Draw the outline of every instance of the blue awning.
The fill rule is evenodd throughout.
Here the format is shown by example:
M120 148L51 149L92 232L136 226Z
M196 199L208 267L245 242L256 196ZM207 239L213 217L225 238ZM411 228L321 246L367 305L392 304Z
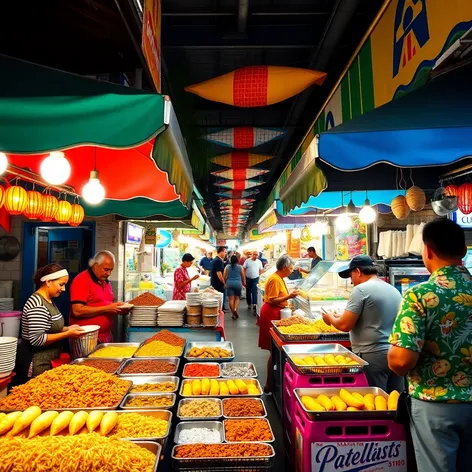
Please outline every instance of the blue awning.
M351 171L363 169L382 162L402 167L411 167L432 166L449 164L472 155L472 65L467 65L436 77L425 85L366 114L338 126L320 135L319 148L320 159L338 169Z

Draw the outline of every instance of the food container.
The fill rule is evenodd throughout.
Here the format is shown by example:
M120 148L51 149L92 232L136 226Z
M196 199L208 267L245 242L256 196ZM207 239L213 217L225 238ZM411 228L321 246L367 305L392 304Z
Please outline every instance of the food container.
M226 362L220 364L220 375L222 378L235 377L233 376L225 375L224 371L226 366L243 367L247 367L253 369L254 373L255 374L250 377L243 377L246 378L257 378L258 376L257 371L254 364L251 362L232 362L230 363Z
M181 422L177 424L174 436L174 444L192 444L190 443L184 443L179 441L180 432L187 429L192 429L197 428L201 429L205 428L218 431L220 435L220 439L219 443L224 443L224 427L222 422L218 421L190 421L186 422Z
M242 419L255 418L253 419L260 418L266 418L267 416L267 411L264 403L261 399L257 398L254 398L253 400L261 403L264 412L263 415L259 416L238 417L236 417L225 415L224 407L226 402L233 398L225 398L222 400L223 414L223 418L226 419ZM234 396L234 399L237 399L237 396Z
M195 377L186 375L187 366L192 364L186 364L184 367L182 375L183 379L198 379L209 378L207 379L215 378L219 378L221 375L221 368L219 363L215 362L205 362L205 365L211 366L217 366L219 370L219 374L216 376L209 376Z
M187 301L186 312L187 310L187 315L201 315L202 313L202 305L189 305Z
M86 332L79 337L70 339L70 345L72 357L74 359L88 356L97 346L98 342L98 337L100 326L98 325L88 325L81 328Z
M172 414L170 411L159 409L149 409L145 410L133 409L135 410L117 411L115 412L119 415L133 413L138 413L141 415L153 417L168 421L168 427L166 432L164 436L159 437L145 438L122 438L128 440L133 442L140 441L155 441L163 446L170 433L171 426L172 422Z
M207 316L211 315L215 316L218 315L219 311L219 309L218 305L214 307L203 307L202 312L203 316Z
M276 325L274 320L272 324L278 336L282 341L289 342L309 341L326 340L331 342L334 341L345 341L349 340L349 333L340 332L338 333L322 333L300 334L285 334L280 331Z
M112 361L117 362L119 363L116 369L112 372L107 372L113 375L117 373L123 362L123 359L119 358L78 358L71 362L72 365L79 365L88 366L94 362L99 361Z
M187 342L184 357L187 361L210 362L220 361L229 362L235 359L234 350L232 342L222 341L224 342L212 342ZM228 350L232 352L232 357L224 358L208 358L188 357L189 351L194 347L198 348L211 347L209 348L217 347Z
M202 315L200 314L191 314L187 313L186 318L186 324L192 326L200 326L202 323Z
M204 313L203 318L203 326L210 327L214 327L218 326L219 320L219 316L218 314L212 315L205 315Z
M131 442L144 448L156 455L155 463L153 468L153 472L158 472L159 464L162 448L161 444L158 444L160 443L155 441L139 440L131 440Z
M198 398L189 398L181 399L178 405L177 412L177 418L181 421L186 421L209 420L218 420L223 416L222 404L221 400L213 397L214 398L203 398L208 401L218 403L220 410L220 414L217 416L202 416L198 417L196 416L186 417L180 415L180 410L181 406L189 403L193 401Z
M160 375L167 376L176 374L178 370L180 362L180 358L176 357L163 357L158 358L152 357L153 358L145 357L140 358L134 358L128 359L124 361L118 370L116 375L125 376L151 376ZM159 361L168 362L175 365L174 370L170 372L160 373L158 372L140 373L135 374L131 373L123 372L127 366L134 363L138 361L148 361L146 360L154 361L158 360Z
M263 393L261 386L258 380L254 378L241 378L244 382L248 384L248 383L256 385L260 393L252 395L250 394L233 394L228 393L227 395L183 395L184 386L188 383L190 383L195 379L183 379L180 390L179 395L185 398L202 398L202 399L211 397L216 398L229 398L227 397L236 398L241 398L248 397L252 398L261 396ZM238 380L235 378L226 378L220 380Z
M294 392L296 400L304 412L310 419L317 421L321 421L338 420L336 421L359 419L365 420L370 419L378 419L395 418L397 412L393 410L370 411L366 410L352 411L311 411L307 410L301 401L301 397L305 395L313 397L323 394L331 397L339 393L340 388L295 388ZM345 388L351 393L357 392L364 396L369 393L375 396L380 395L388 400L388 394L378 387L356 387L354 388Z
M176 393L170 393L164 392L162 393L137 393L133 394L129 393L123 399L119 407L124 410L141 410L158 409L167 410L171 409L175 405L176 399ZM171 400L171 404L166 406L154 406L150 405L142 406L130 405L132 406L127 406L128 401L134 398L140 398L138 397L155 398L167 398Z
M333 343L326 344L300 345L284 345L282 347L293 369L301 374L342 374L344 373L349 374L360 373L368 363L358 356L353 353L342 345ZM341 365L333 365L323 366L315 365L311 366L307 365L298 365L293 361L292 356L302 357L306 356L325 355L327 354L348 356L357 362L357 364Z
M177 393L180 381L179 377L173 376L147 375L121 375L120 379L132 381L133 385L131 387L130 392L131 394L138 393L145 393L143 392L132 392L132 388L136 385L151 384L157 384L167 382L174 382L176 386L175 389L170 392L154 392L157 393ZM155 393L153 392L147 392L150 393Z
M228 443L232 444L237 443L252 443L256 442L271 443L275 441L275 437L269 421L265 418L256 417L252 417L250 418L238 418L224 419L223 423L224 427L224 431L226 431L226 424L226 423L230 421L234 421L251 419L263 421L267 424L270 431L272 437L270 440L264 441L251 441L247 440L241 441L229 441L226 437L226 432L225 433L225 442Z
M103 348L108 347L135 347L137 351L137 349L141 346L141 343L100 343L102 344L98 344L96 348L88 354L88 358L89 357L96 352ZM133 356L128 356L130 357L120 357L117 359L126 359L131 357Z

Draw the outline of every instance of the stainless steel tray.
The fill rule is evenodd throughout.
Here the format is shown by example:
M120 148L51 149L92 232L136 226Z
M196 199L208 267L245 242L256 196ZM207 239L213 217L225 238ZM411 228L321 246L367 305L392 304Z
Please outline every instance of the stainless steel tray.
M86 366L91 362L100 361L104 360L105 361L114 361L119 363L119 364L116 369L112 372L107 372L111 375L116 374L123 362L123 358L100 358L102 357L91 358L85 357L87 358L78 358L71 362L71 365L82 365Z
M89 354L87 357L89 357L94 353L103 348L108 347L136 347L136 351L141 345L141 343L100 343L102 344L98 344L96 348L91 352ZM116 358L117 359L121 359L121 360L130 358L133 356L128 356L130 357L126 357Z
M258 376L257 371L254 364L251 362L226 362L220 364L220 373L221 377L226 378L230 378L235 376L224 375L224 371L225 367L229 366L240 367L247 367L252 368L253 372L254 370L254 375L247 377L243 377L246 378L257 378Z
M206 428L213 430L217 430L220 434L220 439L219 443L224 443L224 427L222 422L218 421L187 421L185 422L181 422L177 424L174 436L174 444L194 444L192 443L185 443L179 441L179 437L182 430L197 428L201 429Z
M230 397L237 398L250 397L252 398L261 396L263 393L261 386L258 380L254 378L239 378L247 383L255 384L258 388L260 393L256 395L246 394L241 394L233 395L229 393L226 395L183 395L183 391L184 387L187 383L191 383L193 381L190 379L183 379L180 389L179 394L181 396L184 398L207 398L211 397L216 398L225 398ZM220 379L225 381L230 380L238 380L235 378L227 378L223 379Z
M214 378L215 379L221 377L221 368L219 363L215 362L206 362L203 364L208 365L214 365L218 366L219 372L220 373L216 376L195 377L190 376L186 376L185 373L186 369L188 365L192 365L194 363L190 364L187 364L185 365L183 370L182 377L184 379L201 379L206 378L210 379Z
M276 325L274 320L272 324L279 338L283 341L289 342L312 341L322 340L331 341L342 341L349 340L349 333L340 332L338 333L324 333L302 334L285 334L280 331Z
M264 402L259 398L253 398L254 401L257 401L261 403L264 412L263 415L259 416L239 417L237 417L225 415L224 407L226 402L233 399L236 400L239 398L235 396L234 398L225 398L222 400L223 414L223 418L226 419L238 419L259 418L266 418L267 416L267 411Z
M160 359L164 358L173 357L177 357L177 358L181 357L185 349L185 344L182 348L182 352L178 355L172 356L142 356L138 355L139 350L149 342L148 340L145 341L139 344L139 348L137 350L133 355L133 358L140 358L138 359L147 358ZM166 329L165 325L164 327L160 327L163 329Z
M122 376L131 376L135 377L144 376L156 376L160 375L164 376L175 375L178 370L180 362L180 358L178 357L146 358L142 357L143 358L131 358L124 361L117 372L117 375ZM124 372L125 368L129 365L135 362L142 361L163 361L168 362L175 365L174 371L162 373L154 372L137 374Z
M123 410L115 412L119 415L127 414L132 413L137 413L141 415L148 416L161 419L167 421L168 423L166 432L163 436L147 438L122 438L124 439L134 441L156 441L162 446L164 445L168 437L169 437L172 423L172 414L170 411L159 409L153 409L141 410L135 409L133 410Z
M238 418L224 419L223 423L224 425L225 438L224 439L225 442L230 444L239 443L255 443L253 442L261 443L259 442L268 443L272 443L275 441L275 437L272 429L270 423L267 418L264 418L257 417L253 418ZM241 441L229 441L226 437L226 426L227 422L242 420L243 421L247 419L251 419L258 420L266 422L270 430L272 436L272 440L262 441L251 441L247 440Z
M209 362L218 362L216 361L225 362L229 362L235 359L235 355L234 348L232 342L225 341L223 342L187 342L186 347L184 354L184 358L188 361ZM194 347L198 348L209 347L219 347L228 350L232 352L232 357L224 358L208 358L188 357L189 351Z
M176 399L176 393L135 393L133 394L127 394L123 399L119 406L122 410L140 410L159 409L166 410L171 409L175 405ZM171 404L166 406L142 406L142 407L134 405L132 406L126 406L126 403L130 400L137 397L168 398L171 400Z
M197 397L192 397L194 398L189 398L181 399L178 405L177 412L177 418L181 421L194 421L207 420L205 421L212 420L218 420L223 416L222 403L219 398L201 398L209 401L214 402L218 404L220 409L220 415L212 417L193 417L195 416L190 417L180 416L180 410L181 406L198 399Z
M152 453L155 454L156 457L153 469L153 472L157 472L158 470L162 447L159 443L154 441L140 440L132 440L129 442L132 442L137 445L146 449Z
M325 344L319 344L310 345L306 344L298 345L287 345L281 346L286 354L290 364L295 370L301 374L317 374L321 375L334 374L353 374L361 372L368 363L358 356L353 353L342 345L333 343ZM327 354L347 356L357 362L357 365L330 365L326 366L312 365L298 365L293 361L292 356L303 357L308 356L312 357L316 355L325 355Z
M301 401L301 397L305 395L315 397L321 394L325 394L329 397L338 395L340 388L295 388L294 391L297 401L305 413L313 420L322 421L331 420L335 420L339 421L361 419L365 420L372 419L380 419L395 418L397 412L392 410L372 411L365 410L355 411L326 411L324 412L307 410ZM380 395L388 400L388 394L378 387L353 387L345 389L352 393L357 392L363 395L369 394Z
M129 392L130 394L139 393L177 393L180 382L179 377L173 376L149 375L123 375L118 377L123 380L128 380L134 383ZM132 389L134 385L155 384L163 383L166 382L171 382L175 383L176 387L172 391L166 392L161 391L151 392L133 392Z

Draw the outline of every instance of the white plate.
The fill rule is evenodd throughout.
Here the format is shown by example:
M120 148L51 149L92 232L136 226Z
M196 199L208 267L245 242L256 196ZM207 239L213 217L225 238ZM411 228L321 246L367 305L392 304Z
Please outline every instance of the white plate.
M99 325L85 325L80 327L86 332L84 334L92 332L97 331L101 328L100 327Z
M5 337L0 337L0 345L3 345L11 343L16 343L18 340L19 339L15 337L11 337L3 336Z

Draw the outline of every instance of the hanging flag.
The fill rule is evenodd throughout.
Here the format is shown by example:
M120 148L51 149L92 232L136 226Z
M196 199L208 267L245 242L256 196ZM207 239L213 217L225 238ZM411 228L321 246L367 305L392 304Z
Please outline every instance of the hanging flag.
M218 202L221 206L231 206L235 207L239 206L250 205L252 204L257 200L253 199L231 199L228 198L224 199L219 199Z
M217 193L218 196L233 199L241 199L255 196L260 191L257 189L253 188L253 189L241 191L242 190L231 190Z
M224 178L230 180L238 181L245 180L257 177L265 174L269 172L268 170L260 169L252 169L249 168L245 169L235 169L221 170L213 172L211 174L221 178Z
M249 189L258 186L265 184L261 181L257 181L245 180L243 181L232 181L216 183L213 185L228 189L241 190Z
M287 132L281 129L269 128L245 127L235 127L207 134L203 136L206 140L219 145L236 149L250 149L273 140L282 138Z
M243 169L257 165L267 160L272 159L272 156L265 155L261 154L257 154L241 151L234 152L217 156L212 159L212 163L225 167L236 169Z

